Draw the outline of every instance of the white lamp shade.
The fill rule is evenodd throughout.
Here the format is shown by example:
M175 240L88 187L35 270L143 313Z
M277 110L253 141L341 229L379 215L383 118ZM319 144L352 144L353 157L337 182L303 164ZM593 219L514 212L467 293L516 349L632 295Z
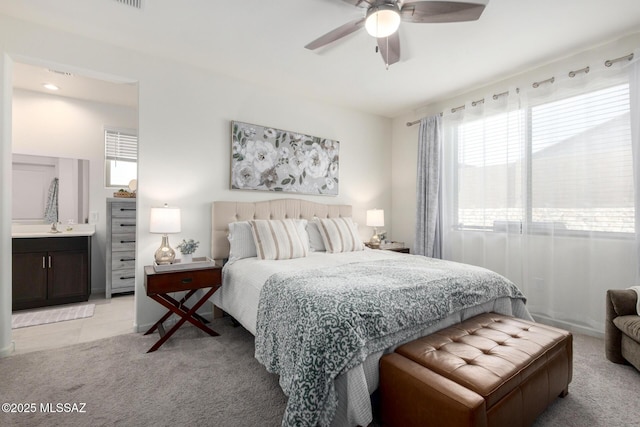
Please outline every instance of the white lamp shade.
M384 226L384 210L378 209L374 209L372 210L367 210L366 217L366 225L373 227L380 227Z
M368 15L365 22L365 28L370 35L377 38L382 38L390 36L398 30L401 22L401 18L396 6L390 5L383 5L385 4L370 8Z
M181 214L179 208L172 208L165 205L165 207L155 208L151 208L150 221L150 232L153 233L165 234L172 233L179 233L181 230Z

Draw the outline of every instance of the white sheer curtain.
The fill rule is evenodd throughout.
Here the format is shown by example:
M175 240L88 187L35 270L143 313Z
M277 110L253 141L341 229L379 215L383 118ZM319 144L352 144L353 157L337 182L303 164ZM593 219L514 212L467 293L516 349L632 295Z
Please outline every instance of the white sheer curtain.
M553 79L527 88L509 88L508 92L487 95L443 116L444 186L443 258L482 266L501 273L516 283L527 296L529 310L540 320L586 332L604 332L604 295L608 288L625 288L635 284L638 267L631 133L631 116L637 122L640 111L630 114L630 87L628 66L619 63L609 68L602 63L587 70L576 70L573 77L568 76L569 69L556 73Z
M629 76L630 98L631 124L631 129L633 160L634 182L635 207L636 211L635 223L636 239L636 259L640 259L640 49L636 49L634 53L634 62L630 65ZM636 279L633 285L640 285L640 261L636 270Z

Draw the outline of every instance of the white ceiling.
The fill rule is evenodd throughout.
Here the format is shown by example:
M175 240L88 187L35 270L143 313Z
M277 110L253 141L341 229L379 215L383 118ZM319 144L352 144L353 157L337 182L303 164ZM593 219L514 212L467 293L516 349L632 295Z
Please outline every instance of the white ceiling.
M304 50L304 45L332 29L363 15L364 10L341 0L143 0L143 8L139 10L112 0L0 0L0 13L31 21L131 49L200 66L259 85L387 117L395 117L430 103L497 80L578 51L640 31L640 0L490 0L480 20L466 23L431 24L403 23L400 29L402 60L386 70L380 55L374 52L376 41L361 30L317 51Z
M133 83L121 83L97 79L51 68L47 68L21 63L15 63L13 71L13 87L23 89L55 95L111 104L122 105L130 107L137 107L138 99L137 85ZM53 84L59 88L55 91L45 88L43 84Z

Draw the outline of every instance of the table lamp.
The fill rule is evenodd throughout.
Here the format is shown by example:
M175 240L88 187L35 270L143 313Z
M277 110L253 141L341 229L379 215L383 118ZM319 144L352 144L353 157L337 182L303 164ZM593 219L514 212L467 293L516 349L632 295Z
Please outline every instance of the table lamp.
M367 210L366 217L366 225L374 228L374 232L369 242L369 247L379 247L381 242L380 238L377 233L377 227L381 227L384 226L384 210L378 209L374 209L372 210Z
M155 253L155 262L159 265L172 264L175 259L175 251L170 247L167 234L172 233L179 233L181 230L181 216L179 208L169 207L165 202L164 207L156 208L151 208L150 221L150 233L163 234L161 244Z

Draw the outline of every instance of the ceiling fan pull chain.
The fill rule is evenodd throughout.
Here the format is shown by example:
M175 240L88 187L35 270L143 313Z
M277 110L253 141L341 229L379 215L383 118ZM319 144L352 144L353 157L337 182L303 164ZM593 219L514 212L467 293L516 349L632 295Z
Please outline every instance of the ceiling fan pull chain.
M386 40L386 56L385 61L386 69L388 72L389 66L389 37L387 37Z

